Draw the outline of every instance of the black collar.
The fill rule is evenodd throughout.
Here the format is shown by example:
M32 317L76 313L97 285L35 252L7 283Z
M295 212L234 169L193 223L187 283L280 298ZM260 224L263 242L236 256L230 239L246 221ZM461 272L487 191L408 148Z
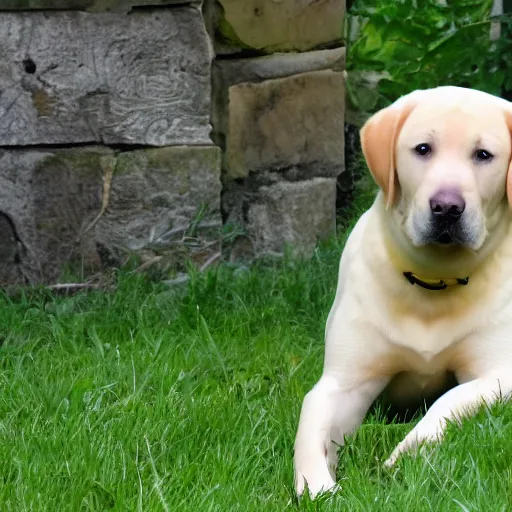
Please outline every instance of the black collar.
M403 272L403 274L406 278L412 285L416 284L424 289L431 290L435 291L444 289L451 285L467 285L469 281L469 277L463 278L434 279L421 279L412 272Z

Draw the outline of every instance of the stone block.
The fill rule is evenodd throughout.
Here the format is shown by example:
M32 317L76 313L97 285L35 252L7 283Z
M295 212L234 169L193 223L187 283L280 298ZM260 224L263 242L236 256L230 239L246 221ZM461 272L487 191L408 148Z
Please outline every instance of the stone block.
M326 70L343 71L345 67L345 48L335 48L337 49L322 50L300 53L275 54L262 57L235 59L218 59L214 61L212 68L213 97L212 104L212 117L213 131L212 136L217 143L224 144L228 124L229 96L228 92L230 87L243 82L256 83L272 79L288 77L294 75L308 72Z
M341 41L345 8L345 0L242 0L206 0L206 13L215 36L217 54L225 54L247 50L255 50L270 53L280 51L305 51Z
M79 235L85 221L92 218L100 209L102 192L102 160L112 153L107 150L93 149L70 151L23 150L0 150L0 212L12 228L12 236L16 241L15 252L8 258L2 258L0 274L4 280L1 285L24 282L37 283L55 279L74 253Z
M201 225L208 227L220 225L220 149L211 147L179 147L159 148L118 153L99 147L65 150L24 150L12 149L0 151L0 231L4 236L4 247L0 254L0 285L24 282L39 283L58 279L65 267L97 268L105 254L114 256L143 248L175 228L185 227L193 220L204 203L206 212ZM107 210L102 214L104 183L111 183Z
M115 255L127 250L135 251L157 245L173 231L179 237L183 236L190 225L204 206L206 213L201 222L203 229L220 228L222 224L220 213L221 182L220 177L220 148L212 147L171 147L141 150L121 153L117 158L108 208L95 228L94 240Z
M198 0L1 0L0 5L0 11L29 10L85 10L93 12L109 11L118 12L129 12L133 7L144 6L149 6L156 7L176 4L199 3Z
M315 176L336 177L344 170L344 88L343 73L327 70L300 74L288 78L269 80L257 84L243 83L229 87L229 106L225 147L224 169L227 179L245 178L251 174L266 171L278 171L293 180L310 178Z
M218 59L213 64L213 79L222 89L243 82L250 82L257 83L265 80L288 77L297 74L313 71L328 70L341 71L345 70L345 48L339 48L298 53L284 53L252 58L228 59Z
M297 182L282 182L259 188L257 197L249 203L246 218L246 228L256 256L282 254L286 246L290 246L294 253L307 257L311 255L318 241L326 239L335 234L336 214L336 178L315 178L310 180Z
M198 145L209 144L210 66L211 57L208 38L199 9L185 6L172 9L134 11L130 14L63 12L4 13L0 17L0 47L3 53L0 68L0 146L23 145L99 143L110 144L134 144L156 146L193 144Z

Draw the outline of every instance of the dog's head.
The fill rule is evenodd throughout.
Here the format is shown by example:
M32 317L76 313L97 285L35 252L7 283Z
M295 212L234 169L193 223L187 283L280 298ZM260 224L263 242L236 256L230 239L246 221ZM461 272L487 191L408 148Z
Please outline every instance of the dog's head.
M488 234L496 224L507 200L512 206L512 172L511 151L512 107L507 101L479 91L455 87L439 87L434 89L416 91L400 99L389 107L380 111L369 119L361 131L362 148L370 170L375 180L382 190L388 207L410 242L417 247L435 244L444 245L457 245L477 251L484 243Z

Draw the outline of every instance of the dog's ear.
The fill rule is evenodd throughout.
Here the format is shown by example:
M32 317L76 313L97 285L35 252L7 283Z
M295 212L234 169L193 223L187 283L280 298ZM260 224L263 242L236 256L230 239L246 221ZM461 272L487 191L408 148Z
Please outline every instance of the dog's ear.
M360 134L363 153L371 173L375 181L384 193L387 208L394 203L396 194L397 180L395 164L395 151L397 139L404 124L410 114L417 104L410 95L371 116L361 129Z
M511 155L507 172L506 183L506 193L509 205L512 209L512 153ZM512 106L511 109L505 112L505 119L510 133L511 139L512 144Z

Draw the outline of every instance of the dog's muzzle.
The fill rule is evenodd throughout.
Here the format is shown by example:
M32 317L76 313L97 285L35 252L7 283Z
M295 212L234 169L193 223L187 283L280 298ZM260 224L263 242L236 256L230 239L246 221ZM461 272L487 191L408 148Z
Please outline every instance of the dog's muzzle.
M445 245L457 243L462 244L466 241L464 239L465 230L463 229L461 220L466 207L465 201L460 192L454 189L443 189L434 194L430 199L430 206L431 214L429 238L431 242Z

